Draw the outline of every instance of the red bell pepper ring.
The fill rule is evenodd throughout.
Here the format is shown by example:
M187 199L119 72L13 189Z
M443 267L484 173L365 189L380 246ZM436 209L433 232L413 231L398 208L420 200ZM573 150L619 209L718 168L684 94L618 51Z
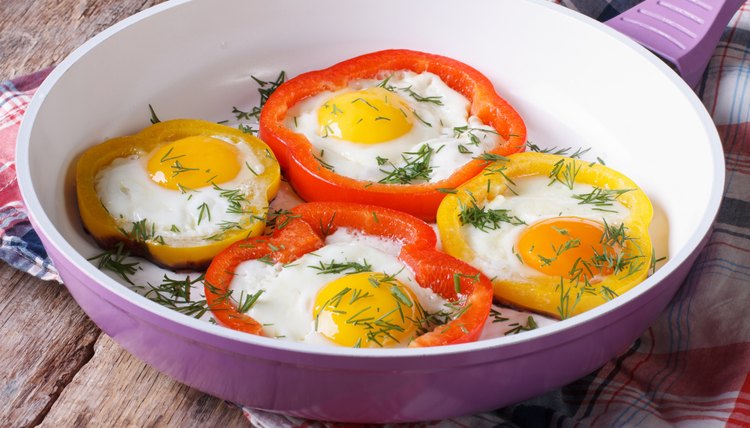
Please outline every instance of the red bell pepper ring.
M231 245L214 257L206 273L204 283L205 294L208 307L212 310L215 318L223 325L232 329L252 334L260 335L262 331L262 325L251 317L238 311L236 306L231 302L229 289L235 270L240 263L246 260L266 258L278 263L288 263L307 253L322 247L324 243L320 236L314 232L306 222L292 221L269 237L256 237L236 242Z
M468 342L477 340L486 322L492 303L492 286L490 280L473 267L436 249L436 234L430 225L406 213L377 206L346 203L311 202L299 205L293 209L284 227L276 229L270 237L255 237L235 243L219 254L210 265L205 277L205 291L207 302L218 322L226 327L253 334L262 335L262 325L251 317L238 311L236 306L229 298L230 286L236 267L245 260L268 258L281 263L290 263L305 254L323 246L325 237L340 227L355 229L369 235L398 240L403 243L399 258L414 271L416 280L421 286L430 288L439 295L460 308L455 318L416 338L410 343L409 347L437 346Z
M427 221L434 221L437 209L445 194L445 189L453 189L481 172L487 161L478 159L471 161L444 180L419 184L387 184L358 180L340 175L322 166L313 153L311 144L306 137L286 127L284 123L288 110L305 98L327 91L333 91L346 87L350 81L377 78L385 71L409 70L417 73L428 72L436 74L450 87L465 96L471 102L470 113L495 129L502 139L489 153L504 156L521 151L525 148L526 128L522 119L512 106L497 94L491 81L475 69L456 60L437 55L407 50L384 50L349 59L325 69L301 74L278 87L266 102L260 116L259 136L274 152L289 181L301 197L307 201L341 201L373 204L404 211Z

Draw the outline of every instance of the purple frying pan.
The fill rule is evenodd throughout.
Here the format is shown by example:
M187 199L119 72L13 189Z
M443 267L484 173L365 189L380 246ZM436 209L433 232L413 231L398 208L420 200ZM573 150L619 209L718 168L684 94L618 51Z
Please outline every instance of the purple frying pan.
M544 393L590 373L627 348L661 313L682 283L704 244L720 203L724 176L723 151L713 122L690 88L649 52L614 31L562 7L540 1L476 0L473 6L493 13L478 14L473 21L458 20L448 12L457 4L449 0L403 2L384 0L365 14L360 4L332 0L275 2L179 0L164 3L118 23L79 48L53 71L32 100L20 130L16 155L19 183L31 220L71 294L92 320L127 350L174 379L218 397L247 406L316 419L355 422L390 422L432 420L494 409ZM592 140L612 143L605 147L634 174L664 174L646 183L663 215L670 248L669 260L640 286L587 313L523 334L440 348L367 350L314 347L243 334L171 311L128 289L85 260L95 249L81 228L72 195L70 167L77 153L95 141L137 129L144 123L139 107L157 101L165 114L210 118L210 111L238 102L248 70L287 68L291 75L359 53L395 46L428 50L471 59L467 62L487 72L507 99L529 117L531 134L577 138L566 126L580 119L577 130L594 132ZM696 86L724 27L742 0L649 0L606 23L669 61L691 86ZM675 155L675 162L704 161L693 188L683 191L669 165L661 167L657 158ZM661 142L672 137L691 149L676 152L644 138L633 139L631 127L620 123L622 114L648 128L644 134ZM326 9L351 18L330 24ZM363 31L364 23L376 23L377 35ZM405 25L413 27L409 41L403 39ZM452 32L443 31L436 23L451 23ZM388 8L407 8L408 13L389 13ZM263 19L248 19L260 7ZM640 144L637 156L627 151ZM560 37L548 37L552 26ZM544 68L554 63L555 74ZM654 117L668 109L671 115Z

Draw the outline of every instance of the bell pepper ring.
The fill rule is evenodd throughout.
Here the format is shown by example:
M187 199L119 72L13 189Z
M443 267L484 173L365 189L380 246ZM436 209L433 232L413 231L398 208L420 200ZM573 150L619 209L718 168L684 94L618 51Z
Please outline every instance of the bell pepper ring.
M353 229L366 234L400 241L402 245L399 258L414 271L417 282L423 287L429 287L436 293L459 307L455 318L411 340L409 347L439 346L474 341L479 338L489 314L492 302L492 286L488 278L467 264L435 249L437 239L435 233L430 225L408 214L379 206L348 203L311 202L299 205L292 209L286 221L269 236L248 238L233 244L214 258L205 275L205 293L207 302L215 318L221 325L251 334L262 335L262 324L250 316L239 312L236 305L229 296L231 292L230 286L237 266L245 260L266 258L279 263L289 263L325 245L325 236L336 231L340 227Z
M263 233L269 200L276 196L280 181L280 167L269 147L256 137L227 126L200 120L179 119L156 123L133 135L114 138L94 146L82 153L76 164L76 187L79 212L85 229L102 248L111 249L122 244L131 254L147 258L156 264L170 269L204 270L215 255L235 241ZM97 193L98 174L112 165L115 160L128 158L142 161L143 167L137 169L149 182L145 185L149 194L159 191L187 199L202 192L201 186L219 191L231 209L235 210L239 220L206 237L181 238L179 234L188 226L173 224L171 232L161 233L149 219L129 220L114 217L105 206L102 195ZM199 222L208 222L211 215L208 203L196 210ZM226 188L234 177L240 177L241 170L243 183L236 188ZM216 166L213 171L207 167L200 168L204 161Z
M445 189L453 189L479 173L488 162L480 159L471 160L447 178L440 181L410 184L389 184L355 179L338 174L323 166L317 159L307 138L283 125L287 112L301 100L326 91L333 91L347 87L348 83L356 80L379 78L384 72L406 70L417 73L430 72L440 77L447 85L470 100L470 113L495 129L500 137L498 144L487 153L501 156L521 151L525 148L526 128L522 119L512 106L497 94L491 81L475 69L459 61L442 56L409 50L385 50L359 56L336 64L326 69L304 73L280 85L267 100L260 115L259 135L275 152L288 180L299 195L307 201L340 201L372 204L400 210L427 221L434 221L437 209L445 194Z
M593 233L601 248L592 250L591 263L578 257L556 273L550 273L557 256L539 257L540 261L534 268L541 271L535 275L509 276L505 278L492 275L485 267L483 272L492 278L495 298L503 304L536 312L561 320L587 311L631 289L646 278L653 263L653 250L648 230L653 213L652 205L645 193L631 180L619 172L598 163L590 163L553 154L527 152L512 155L487 167L484 172L458 188L456 193L446 197L439 208L437 222L442 245L445 252L476 267L480 265L480 256L468 241L466 229L477 226L467 224L463 215L467 206L485 207L487 202L499 197L513 197L515 182L526 177L537 176L548 178L554 177L564 169L574 172L575 182L591 185L595 189L605 189L605 193L627 208L627 214L621 225L600 225L595 221L566 217L552 217L576 228L576 233ZM532 225L521 225L527 229L515 243L512 252L524 267L531 266L523 256L531 253L535 258L544 248L554 253L561 259L570 248L583 247L582 240L563 227L541 221ZM536 227L549 227L539 235L539 242L528 244L521 242L528 231ZM553 238L570 234L564 238L572 245L567 247L563 241L552 243ZM502 263L496 260L491 263Z

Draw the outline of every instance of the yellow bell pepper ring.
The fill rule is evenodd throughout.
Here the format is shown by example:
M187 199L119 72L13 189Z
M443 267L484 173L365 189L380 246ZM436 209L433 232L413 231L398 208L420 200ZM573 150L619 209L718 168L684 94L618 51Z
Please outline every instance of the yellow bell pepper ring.
M102 248L111 249L123 244L133 255L142 256L161 266L176 270L203 270L217 253L236 241L263 233L269 202L277 193L280 182L280 170L277 160L266 144L252 135L231 127L201 120L179 119L156 123L133 135L114 138L89 148L82 153L76 163L76 186L78 206L84 227Z
M492 279L495 298L503 304L562 319L587 311L628 291L647 277L653 266L653 250L648 230L653 214L652 204L644 192L628 177L604 165L547 153L526 152L512 155L488 165L483 172L459 187L442 201L437 214L437 224L444 251L474 266Z

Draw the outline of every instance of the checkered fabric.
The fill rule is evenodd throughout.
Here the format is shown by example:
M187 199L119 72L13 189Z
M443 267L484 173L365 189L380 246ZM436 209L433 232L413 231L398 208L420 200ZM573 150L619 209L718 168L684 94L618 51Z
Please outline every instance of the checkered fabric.
M717 222L704 249L672 303L657 320L631 347L598 370L559 389L533 399L491 412L441 421L431 421L416 425L445 427L532 426L641 426L645 427L688 426L704 427L723 426L750 426L750 320L745 311L750 298L750 2L736 14L725 31L697 91L717 125L725 151L727 171L725 194ZM12 266L46 280L60 280L28 221L17 189L13 154L18 126L31 96L48 72L44 71L0 84L0 258ZM633 6L639 0L555 0L565 6L602 21L606 20ZM264 427L293 426L336 426L331 424L292 418L246 408L243 412L254 425Z
M15 158L15 145L17 133L23 116L34 92L51 70L47 69L10 81L0 81L0 238L0 258L10 265L45 280L61 281L58 274L47 255L37 235L30 225L22 203L16 179Z

